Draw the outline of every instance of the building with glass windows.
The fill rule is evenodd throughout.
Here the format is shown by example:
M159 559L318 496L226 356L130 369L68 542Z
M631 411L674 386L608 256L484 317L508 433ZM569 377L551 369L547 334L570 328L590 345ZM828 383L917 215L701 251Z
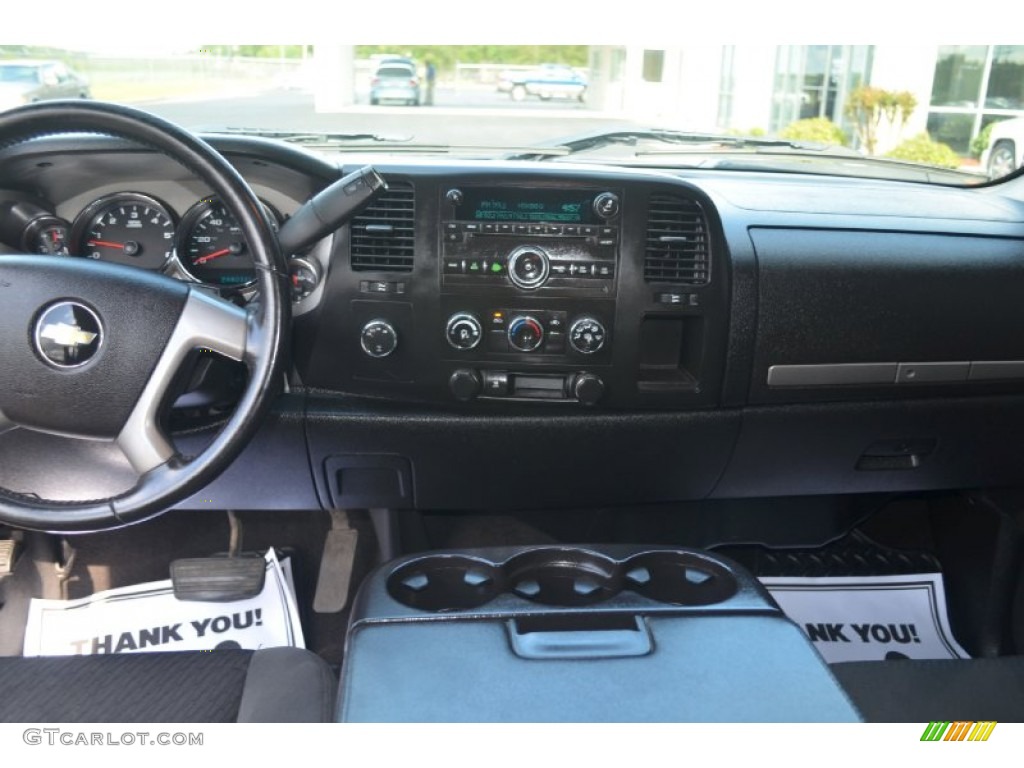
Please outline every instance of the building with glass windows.
M848 93L865 83L894 91L910 91L918 104L901 133L885 137L888 144L927 130L930 135L966 156L972 139L991 121L1024 116L1024 46L804 46L696 46L657 50L626 46L591 47L588 102L597 108L643 118L662 126L704 131L777 132L798 119L826 116L853 134L844 110Z

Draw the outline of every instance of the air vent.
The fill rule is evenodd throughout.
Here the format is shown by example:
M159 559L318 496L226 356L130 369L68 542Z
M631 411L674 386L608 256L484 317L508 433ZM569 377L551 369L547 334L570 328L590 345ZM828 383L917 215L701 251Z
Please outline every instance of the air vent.
M414 257L414 189L410 182L398 181L388 181L389 190L379 197L364 211L353 219L351 225L351 266L354 271L374 271L407 272L412 270Z
M706 221L699 205L694 200L670 195L652 195L650 199L644 269L645 280L649 282L660 282L690 285L702 285L709 282L710 266Z

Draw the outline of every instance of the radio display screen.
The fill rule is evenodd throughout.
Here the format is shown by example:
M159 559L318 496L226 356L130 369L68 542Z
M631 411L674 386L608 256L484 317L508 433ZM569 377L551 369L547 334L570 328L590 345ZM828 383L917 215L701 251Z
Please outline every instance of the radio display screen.
M580 190L507 188L464 188L464 203L459 210L459 219L486 222L588 224L601 223L591 207L596 193Z

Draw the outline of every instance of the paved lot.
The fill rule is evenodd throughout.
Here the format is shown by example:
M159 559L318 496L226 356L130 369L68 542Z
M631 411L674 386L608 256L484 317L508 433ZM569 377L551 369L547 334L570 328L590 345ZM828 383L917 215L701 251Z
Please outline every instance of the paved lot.
M317 113L312 94L300 91L275 90L257 94L191 101L157 102L139 105L194 130L211 130L228 126L285 130L351 132L369 132L398 137L413 137L414 143L481 146L521 145L584 132L611 125L628 125L628 121L596 112L577 102L532 100L516 104L505 94L480 90L460 92L438 89L433 107L369 106L362 97L351 107L336 113Z

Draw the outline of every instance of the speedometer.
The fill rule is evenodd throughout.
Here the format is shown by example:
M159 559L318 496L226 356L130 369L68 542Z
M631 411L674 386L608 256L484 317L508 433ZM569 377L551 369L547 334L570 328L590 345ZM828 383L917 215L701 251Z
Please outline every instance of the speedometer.
M178 256L182 269L195 280L224 288L243 287L253 282L256 277L250 253L237 221L217 198L205 198L190 209L184 216L179 232L177 248ZM264 202L264 208L275 232L278 226L277 214Z
M97 200L87 206L77 218L73 228L72 241L75 245L75 254L93 259L137 266L147 269L157 270L163 267L173 252L175 230L173 216L165 206L154 198L136 193L118 193Z

